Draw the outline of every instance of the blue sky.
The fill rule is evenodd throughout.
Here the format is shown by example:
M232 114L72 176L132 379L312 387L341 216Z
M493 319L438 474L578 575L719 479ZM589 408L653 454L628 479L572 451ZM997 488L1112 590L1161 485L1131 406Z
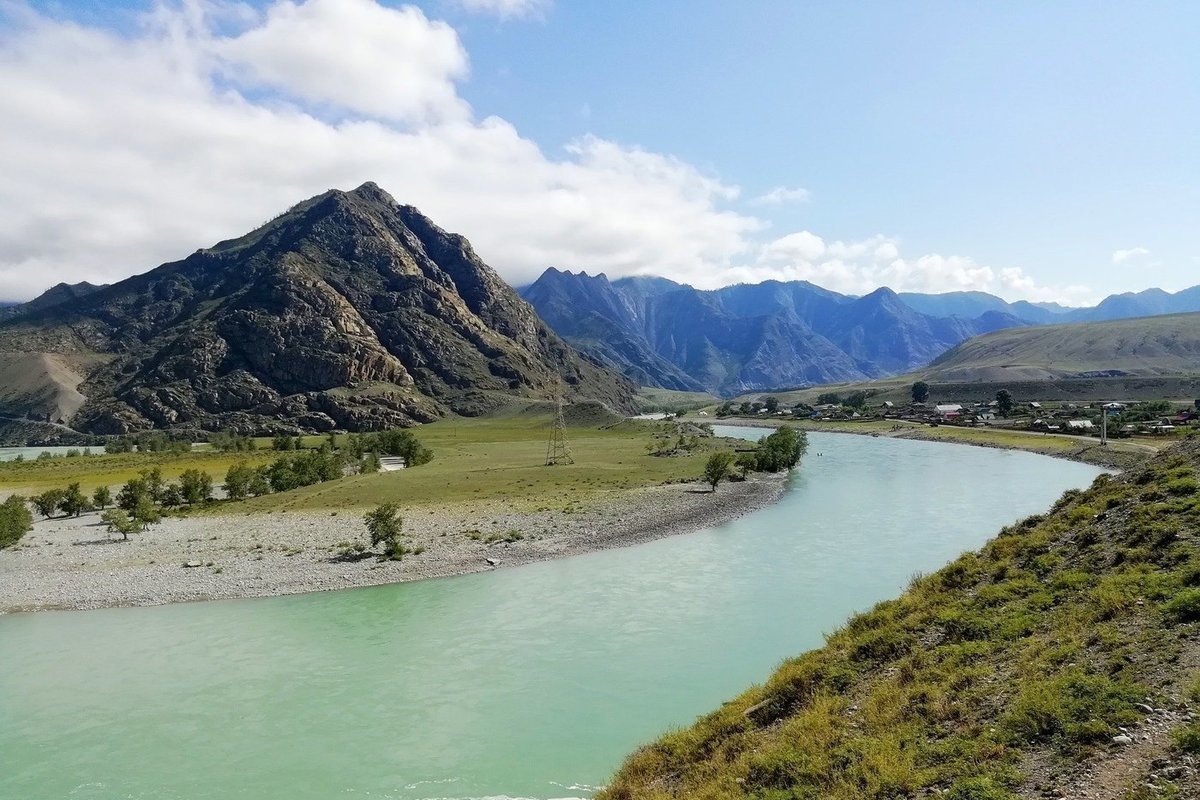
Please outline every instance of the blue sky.
M284 202L283 193L363 174L475 241L478 250L516 284L547 266L622 274L659 273L698 284L799 277L854 293L883 283L914 290L983 289L1009 297L1087 302L1110 292L1200 284L1200 160L1195 142L1200 122L1200 49L1194 46L1200 8L1190 3L811 3L696 0L573 2L566 0L437 0L422 3L417 35L455 39L462 64L443 46L443 69L390 62L385 41L367 74L356 80L357 25L370 26L372 0L328 6L308 20L314 41L343 22L341 44L298 55L295 44L227 49L223 43L269 23L280 2L259 2L257 15L210 3L171 4L163 14L204 16L189 50L222 59L180 79L206 81L217 103L224 89L273 115L306 114L341 134L347 122L373 121L407 137L475 141L434 157L404 145L411 164L381 148L381 177L366 164L335 163L269 191L235 187L245 204L224 215L179 202L169 236L134 237L119 268L17 242L39 264L100 277L184 255L223 226L234 226ZM161 55L167 35L147 32L145 15L151 3L32 3L46 29L72 19L100 35L119 35ZM429 89L411 110L396 115L366 100L342 103L321 81L321 59L343 60L347 86L406 82L412 69ZM30 25L10 20L0 53L18 51ZM283 57L312 70L310 84L270 70ZM545 178L504 193L505 176L543 173ZM445 183L455 170L474 170L454 194ZM30 220L25 232L53 230L53 217ZM448 162L436 176L422 174L439 157ZM201 218L190 228L177 217L190 211ZM386 3L379 14L403 12L404 4ZM0 230L0 245L20 235ZM129 91L170 91L159 84ZM364 14L341 19L352 5ZM80 190L94 203L96 186ZM46 52L62 44L47 36Z

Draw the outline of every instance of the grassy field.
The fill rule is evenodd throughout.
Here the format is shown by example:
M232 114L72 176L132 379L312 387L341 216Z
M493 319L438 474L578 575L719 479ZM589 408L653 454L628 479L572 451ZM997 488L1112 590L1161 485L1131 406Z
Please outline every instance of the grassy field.
M699 448L687 455L650 456L645 447L671 427L668 423L624 422L597 427L581 426L569 427L567 437L574 464L545 467L550 418L543 413L515 413L503 418L445 420L414 429L420 441L436 453L432 463L405 470L354 476L229 505L214 505L211 512L265 513L274 511L359 509L394 500L412 505L504 501L517 510L576 507L598 494L643 486L698 479L709 452L727 443L701 439ZM230 466L243 460L253 466L268 463L280 455L268 449L270 442L259 442L262 449L247 453L194 452L179 455L144 453L87 456L0 464L0 490L32 492L79 482L86 492L100 485L116 486L138 475L140 470L158 467L169 481L187 469L207 470L219 484ZM306 437L303 444L313 448L326 441L325 437Z
M232 454L204 451L183 454L145 453L103 454L74 457L61 457L42 461L0 462L0 491L40 491L51 488L61 488L78 481L85 492L102 485L113 486L121 484L137 476L140 471L158 467L166 480L175 480L184 470L195 469L208 472L220 481L233 463L244 461L254 466L271 462L277 454L265 449L250 453Z
M599 494L642 486L698 479L708 454L721 443L708 441L692 455L664 457L647 455L646 448L658 426L647 423L622 423L606 428L569 428L568 443L574 464L545 467L549 418L537 416L501 419L441 421L420 427L416 432L421 441L436 453L433 462L410 470L355 476L282 494L248 500L236 506L239 512L253 513L300 510L357 509L388 501L403 502L406 506L441 505L491 501L502 501L521 511L543 508L571 509Z

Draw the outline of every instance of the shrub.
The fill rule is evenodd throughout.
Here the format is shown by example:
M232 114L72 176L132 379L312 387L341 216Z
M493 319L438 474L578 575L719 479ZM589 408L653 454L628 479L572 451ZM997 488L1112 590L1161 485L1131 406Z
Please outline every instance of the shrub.
M1169 620L1177 623L1192 622L1200 619L1200 589L1187 589L1180 592L1163 606L1163 612Z
M24 497L13 495L0 504L0 549L15 545L32 528L33 518Z
M364 516L364 521L370 535L372 546L383 545L384 556L391 559L400 560L407 552L399 539L402 533L403 521L399 514L399 506L395 503L385 503Z
M1177 748L1185 753L1194 754L1200 754L1200 723L1193 722L1188 725L1173 732L1172 737Z

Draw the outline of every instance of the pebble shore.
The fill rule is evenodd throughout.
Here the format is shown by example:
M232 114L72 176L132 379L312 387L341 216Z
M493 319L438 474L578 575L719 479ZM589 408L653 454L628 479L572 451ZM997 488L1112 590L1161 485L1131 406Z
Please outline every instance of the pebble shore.
M331 590L465 574L628 545L720 525L776 501L786 486L786 475L762 475L747 481L723 484L715 494L700 484L677 484L624 491L588 502L583 510L519 512L498 503L469 507L417 507L403 512L407 547L424 549L399 561L381 561L374 557L347 559L339 555L345 543L368 542L361 511L251 515L235 513L172 518L125 541L109 535L95 512L78 518L39 520L18 546L0 551L0 613L150 605L211 599L256 597Z

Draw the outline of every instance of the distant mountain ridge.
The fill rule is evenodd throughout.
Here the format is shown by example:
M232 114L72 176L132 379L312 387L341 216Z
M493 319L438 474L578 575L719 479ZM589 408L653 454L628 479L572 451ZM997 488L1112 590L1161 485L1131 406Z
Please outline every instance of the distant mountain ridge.
M1015 327L1107 320L1200 310L1200 286L1172 294L1157 289L1111 296L1093 308L1070 308L1053 303L1009 302L984 292L954 292L942 294L896 293L884 287L862 297L845 296L804 281L743 284L705 291L658 277L609 278L551 268L520 292L558 333L591 357L643 385L728 395L757 390L866 380L904 373L930 363L949 349L977 335Z
M306 200L253 232L107 287L60 285L0 320L0 413L60 422L90 433L109 434L156 428L231 429L252 434L276 430L370 430L434 420L451 412L476 413L503 393L546 399L561 391L569 398L594 398L622 411L632 410L634 385L569 348L473 250L466 238L443 231L412 206L402 206L372 182L349 192L333 190Z
M887 288L858 298L841 295L806 282L742 284L706 292L660 278L624 278L609 282L607 277L549 269L522 293L548 323L577 348L642 384L681 390L734 394L755 389L868 379L902 372L930 361L950 347L980 333L1026 323L1001 311L989 311L971 319L929 316L914 310Z

